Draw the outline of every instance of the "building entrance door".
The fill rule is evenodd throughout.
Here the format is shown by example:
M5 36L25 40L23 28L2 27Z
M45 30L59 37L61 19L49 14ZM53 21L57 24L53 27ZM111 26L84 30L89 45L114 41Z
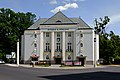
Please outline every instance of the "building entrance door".
M61 59L63 58L55 58L55 64L61 64Z

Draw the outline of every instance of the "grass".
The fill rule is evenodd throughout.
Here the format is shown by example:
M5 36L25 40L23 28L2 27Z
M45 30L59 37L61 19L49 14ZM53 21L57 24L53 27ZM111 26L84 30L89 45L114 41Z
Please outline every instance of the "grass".
M97 66L120 66L120 64L97 64Z
M49 67L51 65L47 64L40 64L35 66L45 67Z

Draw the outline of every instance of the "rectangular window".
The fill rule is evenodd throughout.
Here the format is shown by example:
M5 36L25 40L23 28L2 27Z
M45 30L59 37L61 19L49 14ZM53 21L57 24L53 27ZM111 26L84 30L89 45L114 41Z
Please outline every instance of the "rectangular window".
M57 35L57 37L60 37L60 32L58 32Z
M47 31L46 33L46 37L49 37L49 33Z
M81 37L83 37L83 34L80 34Z
M46 50L44 50L48 52L50 49L50 43L46 43Z
M79 44L82 46L80 47L83 47L83 43Z
M72 51L72 43L68 43L68 51Z
M68 37L71 37L71 32L68 32Z
M37 47L37 45L38 44L34 43L34 47Z
M38 35L34 34L34 38L37 38L37 36Z
M56 43L56 50L58 51L62 50L60 48L60 43Z

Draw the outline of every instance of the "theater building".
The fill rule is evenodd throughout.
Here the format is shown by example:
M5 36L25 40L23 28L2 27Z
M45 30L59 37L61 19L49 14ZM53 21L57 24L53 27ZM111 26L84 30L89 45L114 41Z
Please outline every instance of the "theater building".
M88 64L93 64L95 56L97 61L99 58L99 54L94 55L95 50L93 49L95 48L94 43L94 30L89 26L80 18L69 18L66 16L60 11L56 13L56 14L49 18L41 18L38 20L26 30L25 31L23 37L22 35L21 50L21 59L24 63L28 63L31 61L38 61L40 62L49 61L53 64L60 64L61 62L70 61L79 61L83 56L85 59L85 63Z

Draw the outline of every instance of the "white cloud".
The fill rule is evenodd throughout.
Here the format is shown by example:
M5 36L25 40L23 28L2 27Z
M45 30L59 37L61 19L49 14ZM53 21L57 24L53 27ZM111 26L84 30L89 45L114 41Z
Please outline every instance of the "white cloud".
M55 0L51 0L50 4L57 4L57 1Z
M78 7L77 3L67 3L69 4L65 4L64 6L60 6L56 7L53 11L52 9L51 12L55 13L59 11L59 10L62 11L66 10L70 8L78 8Z
M114 15L110 17L110 23L107 25L110 25L115 24L119 22L120 24L120 14L116 14L118 15Z
M84 0L78 0L81 1L86 1Z

